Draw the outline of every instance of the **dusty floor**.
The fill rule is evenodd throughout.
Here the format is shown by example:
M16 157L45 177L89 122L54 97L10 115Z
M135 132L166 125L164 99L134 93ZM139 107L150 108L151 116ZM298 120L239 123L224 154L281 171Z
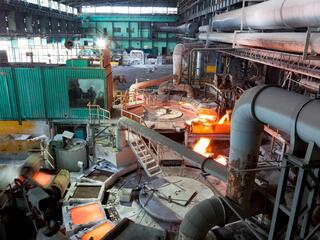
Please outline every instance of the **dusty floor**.
M113 67L112 69L113 77L117 76L118 75L123 75L125 78L127 82L123 84L119 84L118 87L119 90L124 90L128 89L131 85L137 81L139 82L144 81L148 79L154 79L172 74L173 69L173 65L136 65L134 66L121 66Z

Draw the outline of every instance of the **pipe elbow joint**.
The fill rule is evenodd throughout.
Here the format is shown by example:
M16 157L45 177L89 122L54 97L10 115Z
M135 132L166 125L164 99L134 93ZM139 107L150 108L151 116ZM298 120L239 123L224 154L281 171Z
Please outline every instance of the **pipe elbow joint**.
M217 226L221 227L225 225L226 221L226 213L225 208L220 198L215 197L213 198L207 199L194 206L185 216L183 221L180 226L179 235L179 240L204 240L211 228Z

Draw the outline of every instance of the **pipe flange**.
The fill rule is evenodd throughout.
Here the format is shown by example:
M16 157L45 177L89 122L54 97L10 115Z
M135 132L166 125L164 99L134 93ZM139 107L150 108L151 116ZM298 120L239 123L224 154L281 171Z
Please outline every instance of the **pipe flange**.
M305 106L309 104L309 103L314 101L314 99L309 99L305 101L304 101L296 107L292 115L291 116L290 136L290 144L292 144L292 151L294 148L295 144L299 138L296 133L296 128L298 120L299 117L301 112L304 108Z
M279 86L275 85L265 85L261 87L255 94L252 100L251 109L251 113L254 119L260 123L264 125L264 123L258 119L255 113L255 104L258 97L265 89L273 87L280 88Z
M210 175L210 174L206 172L204 168L207 161L213 161L215 160L211 157L206 157L208 158L205 158L201 165L200 170L201 168L201 174L202 176L206 176Z

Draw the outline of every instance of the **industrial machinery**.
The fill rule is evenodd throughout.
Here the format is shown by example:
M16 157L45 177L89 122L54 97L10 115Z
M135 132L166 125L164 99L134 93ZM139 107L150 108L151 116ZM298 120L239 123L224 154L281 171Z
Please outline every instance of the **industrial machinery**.
M151 34L175 34L180 40L172 54L172 69L159 77L131 82L120 73L112 80L111 59L119 61L106 46L101 68L90 68L77 59L68 61L67 67L33 68L1 68L0 80L4 83L0 87L7 95L3 99L5 111L0 112L9 120L17 119L21 125L14 128L20 135L14 135L9 128L2 138L0 162L6 157L15 158L14 172L6 165L0 178L9 183L0 185L0 239L42 239L103 240L107 239L228 240L320 239L320 209L319 204L320 182L320 90L319 52L320 1L312 0L226 1L205 1L197 12L184 10L199 5L202 1L181 1L177 4L187 15L180 24L160 23ZM139 35L140 48L130 49L130 66L119 67L140 72L145 67L147 52L141 45L144 39ZM22 128L25 119L44 120L46 128L35 125L49 136L31 136L36 131L32 123L32 133L19 142L26 130ZM133 83L124 90L113 86L114 82ZM210 2L216 3L215 8L203 9ZM72 48L74 42L66 41L66 48ZM32 93L37 96L37 102L29 100ZM127 30L128 35L134 35L129 23ZM32 73L30 82L23 77ZM147 24L142 24L137 28L146 29ZM88 53L101 56L100 51ZM122 32L112 25L112 31ZM13 231L17 225L22 232ZM29 87L31 80L38 83ZM203 17L209 11L214 14ZM129 60L124 55L121 60Z

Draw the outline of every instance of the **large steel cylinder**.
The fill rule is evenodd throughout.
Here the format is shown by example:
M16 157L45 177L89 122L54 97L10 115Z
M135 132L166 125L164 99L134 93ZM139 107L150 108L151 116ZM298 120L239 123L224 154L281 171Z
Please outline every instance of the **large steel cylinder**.
M178 26L163 26L159 27L159 31L162 32L172 33L187 34L193 34L197 32L198 32L198 24L193 22L192 23L188 23Z
M63 198L65 192L70 182L70 174L68 170L63 169L59 171L59 172L54 179L49 188L52 191L59 197Z
M87 151L86 142L82 140L78 139L74 139L71 146L70 145L67 149L63 148L55 148L56 162L58 170L59 169L66 169L70 171L77 172L81 171L79 165L78 167L78 162L82 162L83 164L83 168L86 168L88 165L88 155Z
M207 40L218 42L231 43L229 44L235 43L239 45L269 49L288 52L301 53L304 51L305 44L306 38L306 34L299 32L279 32L275 33L239 33L235 35L232 33L202 33L197 37L201 40ZM310 53L314 52L315 53L320 54L320 33L313 33L311 36L310 43L308 51Z
M312 27L320 27L320 0L271 0L265 2L247 7L243 9L241 9L214 16L212 24L213 29L224 31L231 31L241 29L241 21L243 24L243 29L273 29L271 30L280 29L290 29Z

